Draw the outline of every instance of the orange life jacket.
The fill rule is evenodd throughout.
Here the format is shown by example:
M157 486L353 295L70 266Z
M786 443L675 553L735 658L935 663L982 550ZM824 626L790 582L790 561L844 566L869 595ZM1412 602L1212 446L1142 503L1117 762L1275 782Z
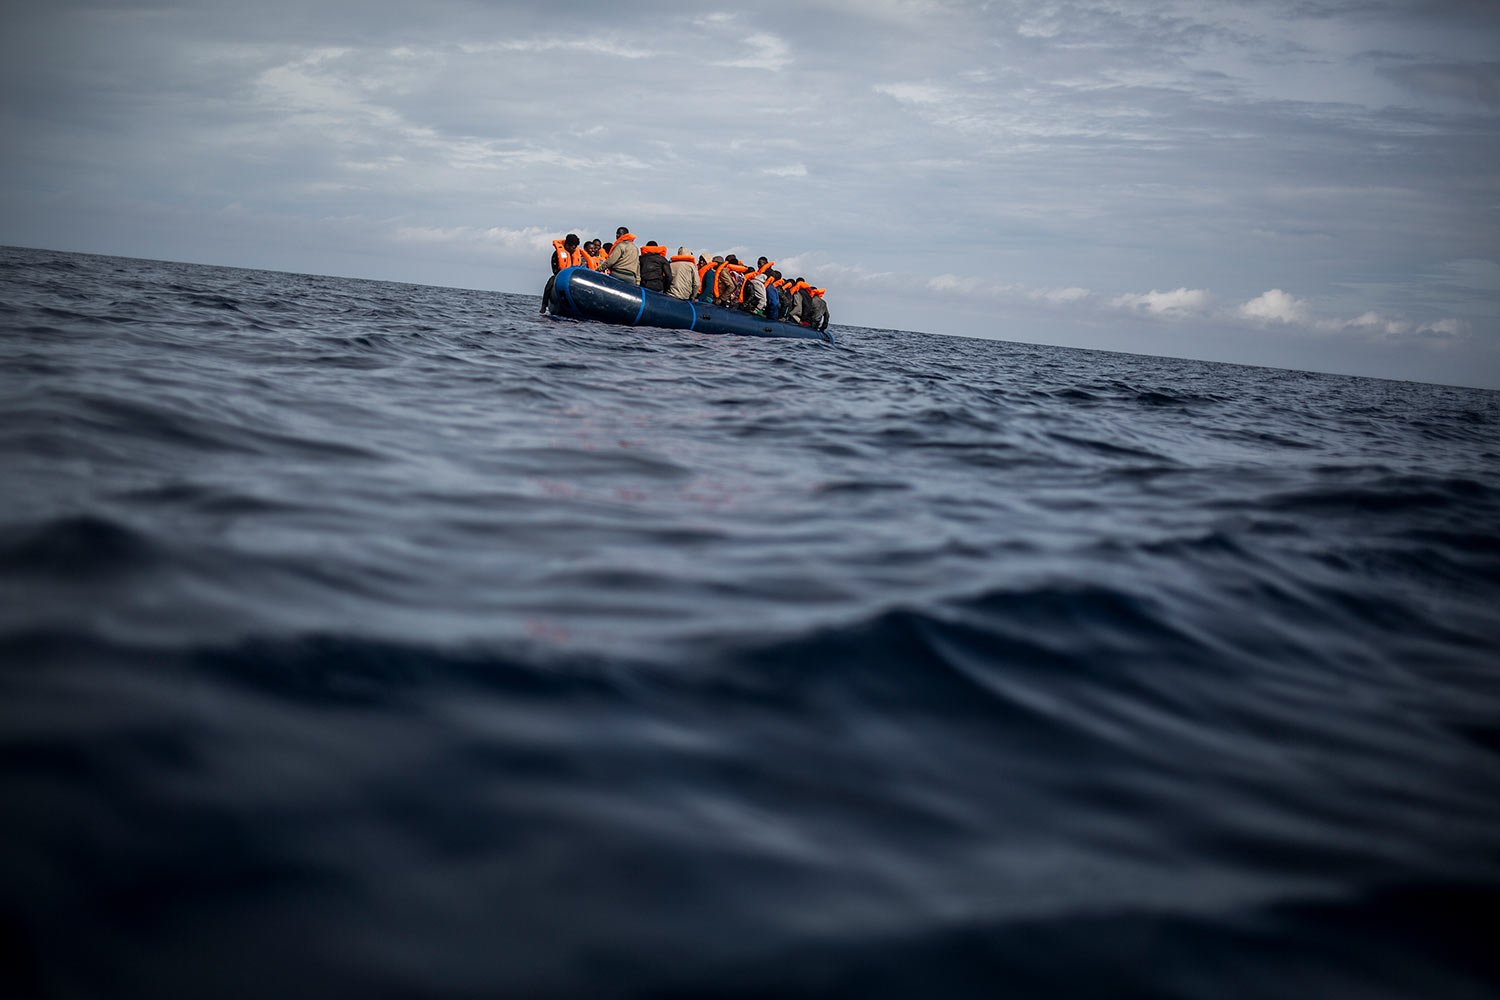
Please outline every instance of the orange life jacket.
M559 270L584 264L585 256L581 248L576 248L571 254L565 249L565 240L553 240L553 245L556 251L556 259Z
M713 294L716 299L720 296L720 277L726 269L732 272L742 274L747 273L750 269L743 265L730 263L726 261L715 271Z
M603 259L603 255L595 256L580 248L583 258L583 264L592 270L598 271Z
M643 254L649 253L666 255L668 248L661 246L655 246L647 245L639 248L639 252Z
M774 261L768 261L767 263L758 267L752 272L747 275L741 286L739 294L739 301L743 303L746 289L749 285L751 280L757 276L768 270L774 265Z
M674 255L669 258L669 262L687 262L695 264L697 259L694 255Z

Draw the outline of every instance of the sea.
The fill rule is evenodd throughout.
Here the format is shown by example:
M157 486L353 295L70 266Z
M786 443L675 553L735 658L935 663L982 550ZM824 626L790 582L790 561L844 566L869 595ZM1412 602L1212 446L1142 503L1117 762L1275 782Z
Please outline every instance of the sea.
M6 997L752 997L1493 998L1500 976L1500 392L1032 345L1018 328L981 339L837 325L835 345L552 320L528 295L9 248L0 250L0 972Z

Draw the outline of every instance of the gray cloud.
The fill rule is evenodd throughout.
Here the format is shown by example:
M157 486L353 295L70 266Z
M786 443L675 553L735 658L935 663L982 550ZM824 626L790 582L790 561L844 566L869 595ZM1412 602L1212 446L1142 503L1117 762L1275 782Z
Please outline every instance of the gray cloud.
M0 241L531 291L548 232L607 233L622 221L664 244L751 249L818 267L843 320L882 323L891 315L956 332L1184 352L1313 362L1290 328L1323 324L1317 364L1328 367L1328 338L1347 337L1353 366L1368 330L1345 320L1374 314L1388 330L1470 331L1454 371L1500 383L1500 289L1474 278L1500 265L1496 45L1500 22L1486 4L1377 2L1158 3L829 0L725 12L659 4L385 3L65 2L16 6L0 39L0 121L14 141L0 165ZM1177 302L1217 303L1192 314L1222 334L1195 342Z

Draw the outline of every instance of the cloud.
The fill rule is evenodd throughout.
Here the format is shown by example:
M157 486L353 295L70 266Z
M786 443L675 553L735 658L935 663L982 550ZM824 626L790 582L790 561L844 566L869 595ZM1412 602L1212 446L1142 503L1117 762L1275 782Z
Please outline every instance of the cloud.
M727 67L757 69L778 72L791 63L791 48L785 41L774 35L762 32L754 34L742 40L739 44L750 47L751 51L731 60L720 62L716 64Z
M780 177L804 177L808 175L806 165L799 163L762 169L763 174Z
M1234 314L1237 318L1262 325L1273 323L1325 333L1345 333L1384 339L1417 338L1431 342L1449 341L1467 337L1470 331L1466 322L1451 317L1421 324L1406 319L1389 317L1372 310L1351 318L1331 317L1315 318L1310 304L1279 289L1272 289L1238 307Z
M1385 68L1377 71L1418 94L1472 102L1492 110L1500 107L1500 62L1479 63L1426 63Z
M874 92L891 97L902 103L920 105L940 105L950 98L950 92L943 87L930 83L916 82L879 84L873 87Z
M924 286L928 291L944 295L956 295L973 298L1024 300L1060 305L1074 305L1092 297L1092 292L1085 288L1075 286L1061 287L1033 287L1018 283L995 282L973 277L944 273L928 279Z
M428 245L462 245L477 249L486 248L507 253L541 253L550 248L554 239L558 239L562 231L582 231L576 227L555 232L535 226L515 228L507 227L480 227L468 226L446 227L400 226L392 234L396 242Z
M1308 308L1306 303L1279 289L1272 289L1241 305L1238 312L1241 317L1249 320L1287 324L1302 323L1308 319Z
M460 46L460 51L470 55L498 52L547 53L560 51L592 55L609 56L632 60L651 59L661 54L657 51L632 45L610 38L587 38L554 38L511 40L502 42L481 44L467 43Z
M1056 304L1071 304L1080 302L1091 297L1092 292L1086 288L1072 286L1061 288L1035 289L1028 293L1031 298Z
M1182 287L1173 291L1152 291L1145 293L1129 293L1121 295L1111 300L1110 305L1116 308L1145 313L1163 318L1184 318L1205 313L1212 300L1209 291Z

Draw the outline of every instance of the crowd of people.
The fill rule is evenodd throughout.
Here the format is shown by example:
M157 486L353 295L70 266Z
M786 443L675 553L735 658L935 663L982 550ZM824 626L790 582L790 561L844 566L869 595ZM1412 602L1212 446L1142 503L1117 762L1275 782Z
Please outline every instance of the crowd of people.
M553 276L567 267L585 267L673 297L741 310L756 316L793 323L821 331L827 328L829 320L824 288L815 287L803 278L786 278L766 256L759 257L754 268L740 262L735 254L721 255L694 254L683 246L670 255L667 247L650 240L641 246L627 227L618 227L614 241L606 245L597 239L581 242L576 233L554 241L551 267ZM542 303L545 312L553 283L550 279Z

